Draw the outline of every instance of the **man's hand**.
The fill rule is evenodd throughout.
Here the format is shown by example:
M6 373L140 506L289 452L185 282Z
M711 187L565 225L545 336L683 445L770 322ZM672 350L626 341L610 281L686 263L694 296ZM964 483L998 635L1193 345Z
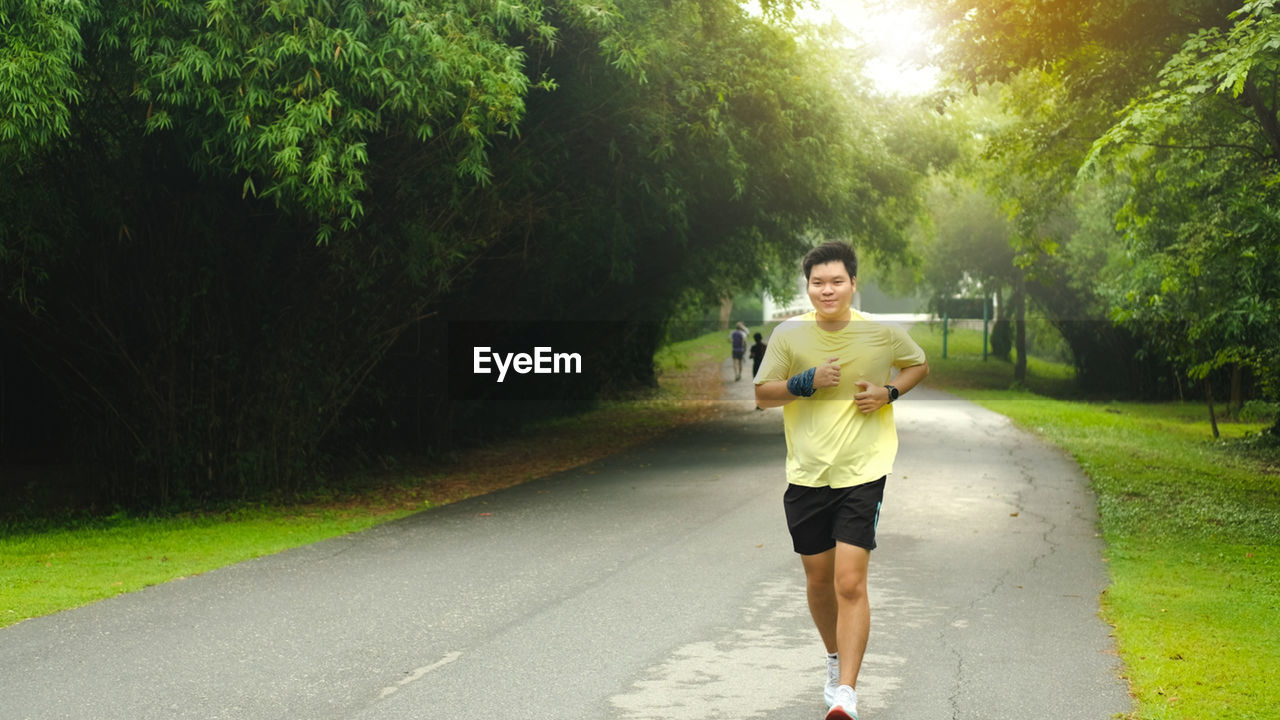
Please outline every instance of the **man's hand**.
M829 358L826 364L817 368L814 376L813 387L819 389L838 386L840 382L840 377L841 369L839 364L839 358Z
M854 384L860 389L854 398L856 406L861 413L868 414L879 409L888 403L889 395L888 389L883 386L873 386L867 381L860 380Z

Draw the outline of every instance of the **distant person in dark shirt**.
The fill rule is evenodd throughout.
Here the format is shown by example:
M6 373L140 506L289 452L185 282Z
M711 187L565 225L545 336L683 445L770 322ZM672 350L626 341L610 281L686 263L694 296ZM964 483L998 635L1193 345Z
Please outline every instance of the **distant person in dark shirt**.
M755 333L754 336L755 343L749 349L751 359L753 363L752 375L753 379L758 372L766 350L767 346L763 341L762 333Z
M753 364L752 375L753 379L759 371L760 366L763 360L767 347L763 340L761 333L754 333L755 344L752 345L749 351ZM756 405L756 411L763 411L762 407Z

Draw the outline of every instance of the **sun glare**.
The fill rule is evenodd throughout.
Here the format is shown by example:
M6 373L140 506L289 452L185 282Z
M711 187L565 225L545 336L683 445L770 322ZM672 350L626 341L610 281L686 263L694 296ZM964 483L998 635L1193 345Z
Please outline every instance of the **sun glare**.
M927 18L917 10L898 7L889 2L870 0L819 0L818 7L807 12L817 23L834 19L851 32L868 50L870 57L866 70L869 78L880 92L902 94L921 94L936 88L941 70L930 63L933 53L929 43Z

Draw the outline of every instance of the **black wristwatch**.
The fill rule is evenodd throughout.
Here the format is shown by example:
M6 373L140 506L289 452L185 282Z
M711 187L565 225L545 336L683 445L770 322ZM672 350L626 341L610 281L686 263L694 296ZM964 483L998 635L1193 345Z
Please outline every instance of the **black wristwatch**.
M891 403L898 399L900 394L899 390L895 386L891 385L885 385L884 387L888 390L889 394L888 402Z

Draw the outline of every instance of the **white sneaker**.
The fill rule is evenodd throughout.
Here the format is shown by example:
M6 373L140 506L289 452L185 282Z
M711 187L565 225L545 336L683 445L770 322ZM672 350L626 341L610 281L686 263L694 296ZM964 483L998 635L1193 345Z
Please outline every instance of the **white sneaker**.
M828 707L832 706L835 702L836 691L840 684L839 664L838 659L827 656L827 677L824 689L824 701Z
M836 691L835 700L826 716L826 720L858 720L856 705L857 697L856 691L848 685L840 685Z

